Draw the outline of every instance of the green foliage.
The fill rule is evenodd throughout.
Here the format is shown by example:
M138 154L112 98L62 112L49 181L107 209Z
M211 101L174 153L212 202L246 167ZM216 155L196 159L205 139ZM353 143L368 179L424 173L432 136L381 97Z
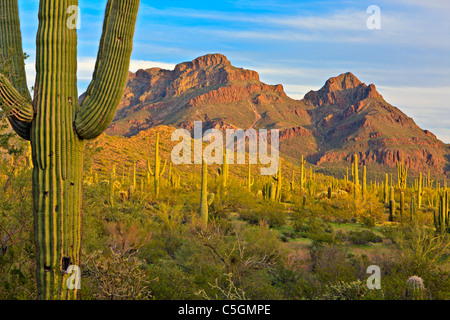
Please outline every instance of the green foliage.
M241 210L239 214L241 219L245 220L252 224L258 224L262 221L266 222L272 227L281 226L285 223L287 215L284 211L282 206L276 203L268 203L264 204L258 204L255 208Z
M377 243L382 242L382 237L377 235L371 231L367 230L363 230L359 231L350 231L348 238L348 239L352 244L359 245L364 245L370 243Z
M325 293L323 295L323 299L328 300L363 300L369 291L366 284L358 280L355 281L349 282L340 281L333 284L328 285L325 289Z

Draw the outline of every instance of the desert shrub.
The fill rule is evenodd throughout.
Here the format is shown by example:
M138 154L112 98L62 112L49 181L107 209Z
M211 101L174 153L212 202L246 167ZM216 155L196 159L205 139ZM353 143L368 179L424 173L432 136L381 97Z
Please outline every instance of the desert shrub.
M206 300L246 300L246 295L244 290L240 288L235 285L232 272L228 274L224 274L220 281L217 277L214 283L209 283L210 290L214 292L211 294L209 294L203 289L196 292L196 296L200 297Z
M291 270L283 266L280 266L270 271L270 279L274 287L279 288L279 291L283 298L284 299L301 299L303 295L301 288L300 283L302 279L301 273L297 271Z
M110 247L109 250L94 252L87 258L83 268L85 279L84 284L87 284L87 289L83 289L87 295L99 300L138 300L151 298L150 283L155 279L150 279L143 267L144 263L142 261L131 254L123 254L116 252Z
M194 293L197 291L193 276L181 270L180 267L170 262L163 262L159 265L152 265L145 267L150 279L156 279L150 285L153 297L157 300L189 300L196 299L199 297Z
M349 282L339 281L335 283L326 286L325 291L322 298L326 300L362 300L367 294L369 290L367 287L366 283L360 281L359 279L355 281Z
M383 241L382 237L378 235L377 235L371 231L367 230L362 230L360 231L350 231L348 236L348 240L353 244L358 245L364 245L370 243L378 243Z
M272 227L281 226L285 224L287 215L284 210L284 207L279 204L275 203L266 203L253 209L249 209L240 211L240 215L241 219L245 220L252 224L257 224L261 221L265 221Z

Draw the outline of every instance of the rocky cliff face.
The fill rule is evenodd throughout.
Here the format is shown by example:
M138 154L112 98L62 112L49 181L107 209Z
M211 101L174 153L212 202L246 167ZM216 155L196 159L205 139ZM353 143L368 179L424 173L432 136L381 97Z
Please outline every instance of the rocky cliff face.
M134 135L153 126L163 124L191 127L194 120L201 120L207 124L205 128L212 127L236 127L243 128L276 127L281 128L309 124L310 119L302 103L289 98L284 92L282 85L268 85L259 81L259 75L254 71L233 67L225 56L218 54L210 54L198 58L190 62L178 64L173 71L156 68L141 70L129 74L128 83L114 122L108 130L108 134L118 134L127 136Z
M154 68L130 73L126 89L114 121L108 130L108 134L131 136L157 125L173 125L190 129L196 120L202 120L207 128L280 129L281 152L292 159L299 159L303 153L310 162L319 165L334 163L338 166L344 166L351 161L353 153L358 153L362 163L368 165L376 164L392 167L403 158L411 170L424 171L431 167L434 172L441 174L447 171L449 148L430 132L420 129L411 118L385 101L373 84L365 85L350 72L329 79L320 90L308 92L301 101L293 100L286 95L282 85L268 85L261 82L257 72L232 66L226 57L220 54L209 54L188 62L178 64L173 71Z
M415 171L424 171L431 167L436 174L443 174L447 169L447 157L449 153L449 147L440 141L433 135L417 126L414 121L398 109L387 103L377 91L373 84L367 85L361 82L350 72L328 80L320 90L309 92L304 98L305 104L311 106L310 113L313 123L322 142L318 153L312 156L312 160L318 165L342 160L351 161L352 154L357 153L362 163L368 165L376 163L390 167L395 167L396 163L403 158L409 168Z

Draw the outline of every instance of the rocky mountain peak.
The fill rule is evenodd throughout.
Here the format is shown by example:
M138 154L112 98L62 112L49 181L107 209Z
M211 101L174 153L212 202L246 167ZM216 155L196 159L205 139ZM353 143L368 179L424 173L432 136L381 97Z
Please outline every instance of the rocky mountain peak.
M224 55L220 54L208 54L197 58L192 61L188 62L184 62L176 65L174 72L175 71L176 76L180 75L183 71L188 70L194 70L221 65L231 65L228 59Z
M354 75L350 72L347 72L338 76L330 78L331 79L327 80L323 88L321 89L326 89L329 91L338 91L352 89L356 88L362 84L362 82Z
M363 83L354 75L350 72L348 72L335 77L333 77L326 81L325 85L320 90L308 92L305 96L305 100L317 106L328 105L335 105L342 108L345 108L351 105L368 98L377 98L384 99L377 91L374 84L367 85Z

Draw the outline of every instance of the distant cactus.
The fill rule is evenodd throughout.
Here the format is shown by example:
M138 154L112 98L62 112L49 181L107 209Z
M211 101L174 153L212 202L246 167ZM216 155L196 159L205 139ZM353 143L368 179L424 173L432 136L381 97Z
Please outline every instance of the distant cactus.
M421 207L422 200L422 196L423 192L422 191L422 185L423 183L422 178L422 174L420 171L419 175L418 188L417 193L418 205L418 209L422 208Z
M448 198L448 191L444 191L439 197L439 200L438 211L434 218L435 226L436 231L442 233L447 232L445 231L450 232L450 222Z
M385 176L384 189L383 187L384 193L384 200L385 204L389 204L389 178L387 173Z
M397 162L396 167L397 165L397 169L398 187L401 189L405 189L407 186L407 173L408 169L404 164L403 160L403 156L402 155L402 160L401 162Z
M366 174L366 167L364 164L363 169L363 174L362 191L362 197L364 201L367 192L367 188L366 183L367 185Z
M303 154L301 157L301 165L300 182L300 190L304 190L303 189L305 185L305 170L304 166L306 162L304 161Z
M277 182L274 197L276 201L281 201L282 183L282 176L281 161L281 157L279 160L279 164L277 173L277 177L273 177L273 179ZM272 196L271 197L272 199Z
M403 215L405 208L405 196L403 191L401 192L400 193L400 210L399 208L400 218L404 217L403 216Z
M225 149L223 153L223 160L221 168L218 169L219 176L222 178L222 184L224 190L227 185L229 174L229 169L228 158L229 154L228 153L228 149Z
M180 187L180 181L181 179L179 174L175 175L172 170L172 166L170 162L169 167L169 182L171 186L172 187L176 189Z
M396 205L394 195L394 188L392 185L390 188L389 211L389 221L394 221L396 213L395 214L395 209Z
M159 196L160 186L160 181L161 177L164 173L166 168L166 162L165 160L162 170L161 167L161 160L159 154L159 133L157 133L155 148L155 161L154 165L155 167L153 172L151 168L148 160L147 163L147 177L153 176L154 180L154 188L155 196L157 197Z
M330 199L331 199L332 193L332 188L330 187L328 187L327 194L327 198Z
M208 176L207 167L207 163L205 159L203 159L202 162L201 190L200 205L200 216L204 227L206 228L208 223L208 202L207 181Z
M247 189L250 193L251 191L251 189L254 184L254 177L252 180L251 173L251 167L250 160L248 164L248 168L247 185Z
M406 285L406 298L409 300L422 300L424 299L424 295L425 289L423 279L417 276L412 276L408 278Z
M291 180L290 185L290 191L293 192L294 192L296 187L295 182L295 177L294 170L292 170Z
M411 198L410 216L410 220L413 221L416 213L415 204L415 198L413 195Z
M354 154L354 164L353 162L354 170L353 168L354 176L354 184L357 186L359 186L359 180L358 163L358 158L357 154Z

